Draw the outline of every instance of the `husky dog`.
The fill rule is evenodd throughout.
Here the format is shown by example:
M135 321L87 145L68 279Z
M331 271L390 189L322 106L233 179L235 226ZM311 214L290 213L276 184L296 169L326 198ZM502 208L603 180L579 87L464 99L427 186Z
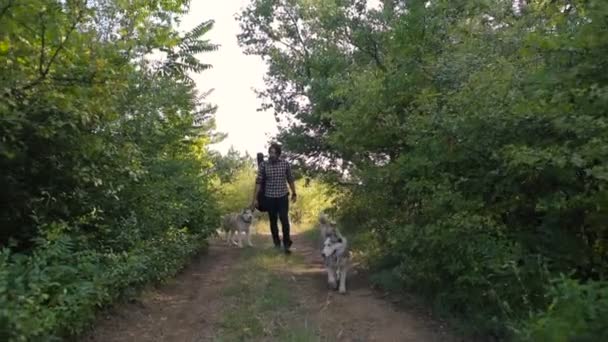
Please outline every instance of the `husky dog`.
M338 288L339 292L343 294L346 293L346 281L349 264L349 259L348 242L346 238L340 234L334 223L330 221L323 213L319 219L322 243L321 252L328 277L328 285L333 289Z
M324 213L321 213L319 217L320 237L320 248L322 249L325 241L327 237L336 233L337 233L336 223L334 221L330 220L328 216Z
M245 208L239 213L233 213L223 216L222 227L226 234L226 241L229 245L231 242L238 245L239 247L243 247L242 240L242 234L244 233L246 236L248 245L253 246L251 239L251 228L254 216L252 210L249 208ZM238 244L234 239L235 236L238 236Z

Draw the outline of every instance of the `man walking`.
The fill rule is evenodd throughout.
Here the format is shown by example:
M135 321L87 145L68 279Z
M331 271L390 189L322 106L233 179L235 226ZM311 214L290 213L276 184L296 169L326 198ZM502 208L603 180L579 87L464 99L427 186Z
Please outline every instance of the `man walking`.
M281 248L281 242L278 231L277 218L280 219L282 229L283 245L285 253L290 253L290 248L292 244L290 237L290 227L288 214L289 208L289 193L287 185L288 183L291 190L291 199L294 203L297 198L295 186L290 164L285 160L280 158L281 152L281 146L273 142L268 150L269 157L267 161L260 164L256 181L252 204L254 208L258 208L258 195L262 188L262 183L264 192L263 201L265 202L263 206L267 209L270 223L270 228L274 244L276 248Z

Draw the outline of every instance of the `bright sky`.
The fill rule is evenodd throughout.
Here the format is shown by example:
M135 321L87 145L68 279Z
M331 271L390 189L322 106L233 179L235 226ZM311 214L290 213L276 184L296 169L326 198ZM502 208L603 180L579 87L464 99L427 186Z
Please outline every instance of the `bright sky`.
M202 54L198 56L203 62L213 65L212 69L207 70L193 77L200 92L205 92L210 89L216 89L207 97L207 101L218 106L216 117L217 131L227 133L228 137L221 143L210 147L224 154L232 146L243 153L246 151L253 156L258 152L266 152L266 143L270 136L274 136L278 130L272 111L259 112L255 110L261 106L262 100L256 97L253 88L263 89L263 77L267 68L259 56L245 55L238 45L236 36L240 29L234 15L247 5L250 0L223 0L219 1L197 0L192 0L189 14L182 19L180 30L187 31L202 22L211 19L215 21L214 28L204 37L213 43L221 45L218 51Z
M258 152L266 153L268 140L279 131L272 111L256 112L261 105L262 101L256 97L253 88L263 90L263 78L266 72L266 66L259 56L245 55L238 45L236 36L240 31L239 25L235 18L235 14L248 5L251 0L192 0L189 13L183 18L179 30L187 31L204 21L211 19L215 21L214 28L204 37L216 44L220 44L219 50L214 52L202 54L198 56L204 63L210 64L214 67L194 76L199 92L205 92L211 89L216 89L207 97L207 101L218 106L216 117L217 131L227 133L228 137L221 143L210 147L224 154L231 146L243 153L247 151L252 157ZM368 8L380 6L380 0L368 0Z

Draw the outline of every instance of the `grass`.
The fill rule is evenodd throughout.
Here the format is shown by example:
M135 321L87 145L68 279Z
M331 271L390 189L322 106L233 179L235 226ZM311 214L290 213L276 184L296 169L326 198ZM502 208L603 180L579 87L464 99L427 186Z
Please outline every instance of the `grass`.
M271 248L260 247L259 241L254 248L245 248L239 260L234 261L239 264L230 276L229 286L224 289L223 295L227 303L221 318L219 341L250 341L263 340L305 342L319 340L311 323L304 319L305 314L295 295L293 281L286 270L296 268L303 264L303 259L294 254L287 256L280 252Z

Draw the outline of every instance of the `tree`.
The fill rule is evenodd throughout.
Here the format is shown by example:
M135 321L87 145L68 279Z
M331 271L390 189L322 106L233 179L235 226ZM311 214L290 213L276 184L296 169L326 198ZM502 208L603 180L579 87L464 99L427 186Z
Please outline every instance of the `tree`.
M260 94L285 122L278 139L310 168L325 167L324 163L343 165L350 177L350 193L340 206L343 223L365 236L365 248L371 264L389 270L405 288L417 290L474 323L480 331L507 334L505 320L517 325L531 312L547 308L549 280L564 272L584 282L605 281L608 264L605 232L600 223L606 215L605 149L598 147L606 144L606 63L600 62L607 50L605 1L572 2L552 1L527 2L515 7L512 1L385 1L381 10L367 9L364 1L337 1L257 0L244 10L240 18L242 30L239 40L246 51L260 55L270 63L265 88Z
M233 181L237 173L241 172L241 170L245 169L249 170L254 164L253 158L247 153L243 155L231 146L225 155L215 153L213 157L213 162L214 166L212 170L213 174L217 176L221 183L229 183Z
M4 171L0 177L0 184L5 190L0 197L0 223L3 227L0 238L0 245L12 244L21 249L32 247L36 238L58 233L51 228L56 222L64 222L74 234L94 240L100 232L120 225L115 223L133 214L146 186L153 192L154 182L147 182L170 171L159 164L175 162L173 172L179 171L189 175L180 181L190 182L208 167L206 147L213 137L213 115L215 108L205 103L185 73L202 71L206 67L193 56L216 48L202 37L211 27L212 22L205 22L182 36L171 25L187 8L187 1L122 2L101 0L51 1L29 0L21 3L9 2L0 6L0 77L2 81L0 109L2 141L0 148L0 165ZM170 52L168 60L160 66L147 62L146 56L155 49ZM197 186L192 190L202 196L206 188ZM195 160L189 155L190 151L198 151ZM190 174L192 166L198 169L197 175ZM183 187L177 180L169 186Z

